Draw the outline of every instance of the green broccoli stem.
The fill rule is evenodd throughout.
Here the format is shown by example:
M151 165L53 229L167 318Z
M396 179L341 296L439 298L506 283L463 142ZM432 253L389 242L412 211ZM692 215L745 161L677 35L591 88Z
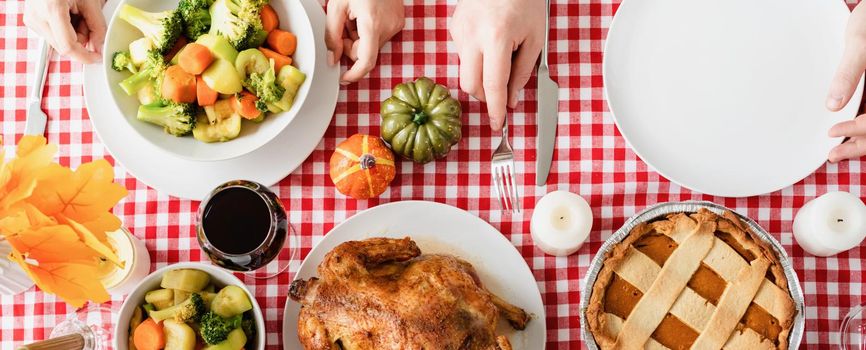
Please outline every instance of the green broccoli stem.
M129 95L137 94L136 93L143 88L152 80L150 72L151 73L149 69L142 69L130 76L120 82L119 86Z

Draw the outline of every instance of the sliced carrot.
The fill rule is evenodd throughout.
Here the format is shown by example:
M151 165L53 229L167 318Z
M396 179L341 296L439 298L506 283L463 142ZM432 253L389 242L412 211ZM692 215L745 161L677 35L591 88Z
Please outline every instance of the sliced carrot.
M282 55L291 56L295 52L297 45L297 39L295 35L290 32L284 31L279 29L275 29L269 33L267 40L268 46L275 51Z
M171 61L174 56L179 53L180 50L188 43L188 39L184 36L180 35L173 46L172 47L166 54L164 57L167 61Z
M215 104L218 97L218 93L207 85L203 80L202 76L196 76L196 91L197 101L200 106L209 106Z
M279 27L279 20L278 16L275 11L271 6L266 4L261 11L261 20L263 28L266 32L270 32L275 29Z
M166 338L163 330L163 326L159 323L155 322L152 318L149 318L136 327L133 334L133 340L136 350L159 350L164 348L166 343Z
M255 119L260 115L261 111L256 108L256 101L259 99L253 94L245 90L231 97L231 103L234 111L246 119Z
M190 43L178 54L179 56L178 64L182 69L188 73L195 75L201 74L213 61L214 57L210 50L206 46L196 43Z
M292 58L287 56L282 55L272 50L265 48L261 47L257 49L259 49L266 57L270 59L274 59L275 63L275 69L278 73L282 67L288 65L292 64Z
M195 102L196 96L196 81L195 76L186 72L178 65L172 65L166 69L161 87L161 94L166 98L178 103L190 103Z

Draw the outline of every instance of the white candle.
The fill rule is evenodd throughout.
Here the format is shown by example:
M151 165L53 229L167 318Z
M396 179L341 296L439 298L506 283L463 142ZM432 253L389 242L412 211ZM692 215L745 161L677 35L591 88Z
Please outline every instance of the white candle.
M831 256L847 250L857 246L866 238L866 206L858 197L846 192L830 192L815 199L805 204L795 216L793 224L793 233L798 244L806 251L817 256Z
M116 231L107 233L109 242L114 248L116 253L123 263L123 268L116 267L114 264L106 261L101 263L101 269L102 276L101 281L111 295L125 295L132 291L137 284L150 272L150 256L144 243L135 237L123 228Z
M555 191L547 194L538 201L531 218L530 229L532 238L536 246L548 254L558 256L567 256L578 250L587 239L593 225L593 215L589 205L581 196L565 191Z

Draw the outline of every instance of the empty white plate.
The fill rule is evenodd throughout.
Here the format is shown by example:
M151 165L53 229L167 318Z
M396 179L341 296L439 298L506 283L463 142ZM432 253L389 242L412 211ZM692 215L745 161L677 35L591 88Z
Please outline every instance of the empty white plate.
M603 66L604 82L608 104L621 133L640 158L666 178L692 190L727 197L742 197L762 194L782 189L808 176L824 163L830 149L842 140L826 137L832 124L854 117L861 98L860 90L842 112L832 113L825 109L825 97L843 49L843 35L849 10L843 1L792 0L783 2L763 0L625 0L619 8L608 33Z

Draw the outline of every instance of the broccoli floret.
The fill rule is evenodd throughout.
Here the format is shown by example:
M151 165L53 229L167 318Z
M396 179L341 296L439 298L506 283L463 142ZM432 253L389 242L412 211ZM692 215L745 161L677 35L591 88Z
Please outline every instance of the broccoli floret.
M262 111L267 111L267 104L276 102L280 100L285 92L285 88L276 82L275 63L271 58L270 63L270 68L263 73L251 73L246 82L250 89L256 96L258 99L257 104L257 108ZM262 106L258 107L260 103Z
M190 40L196 40L200 35L208 32L211 25L211 16L209 12L209 8L214 1L208 0L180 0L177 10L183 21L184 29L184 33Z
M157 82L157 88L159 88L159 83L167 66L162 54L155 50L150 50L146 60L141 66L138 71L131 76L125 79L119 83L120 87L129 95L133 95L148 84L150 82Z
M164 54L172 48L182 31L182 20L178 11L173 10L158 12L147 12L125 3L120 10L118 16L137 28L148 38L152 41L154 46L160 53Z
M236 315L229 318L224 318L211 311L206 313L201 317L200 326L200 333L204 341L208 344L217 344L225 340L230 332L235 329L239 328L243 325L242 322L241 315Z
M112 60L112 69L119 72L126 70L130 71L132 73L136 73L138 69L133 62L129 51L118 51L114 53Z
M155 103L150 105L141 105L138 110L137 119L163 127L166 132L175 136L182 136L190 133L195 126L196 120L196 108L193 104L179 103L171 103L165 104L159 103ZM193 306L185 306L197 311L198 305L203 306L202 298L197 294L191 294L195 296L188 299L184 302L166 310L174 309L175 307L187 304L191 300L198 300L198 302L193 301ZM191 314L196 316L196 313Z
M237 50L241 50L257 46L256 43L262 43L262 38L263 26L261 22L260 13L261 9L268 2L260 0L216 0L210 9L211 21L210 33L221 36L227 39Z

